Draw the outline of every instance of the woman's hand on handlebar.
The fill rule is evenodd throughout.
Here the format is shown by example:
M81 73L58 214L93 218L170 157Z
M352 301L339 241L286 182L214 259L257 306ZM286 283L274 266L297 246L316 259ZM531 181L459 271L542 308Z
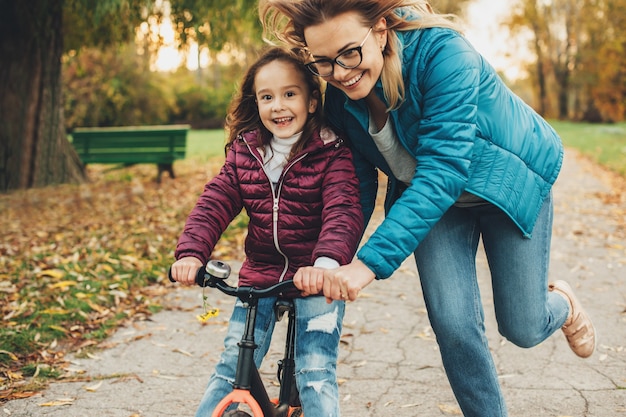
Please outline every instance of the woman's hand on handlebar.
M375 279L375 274L361 261L356 259L349 264L337 268L324 271L323 292L327 299L338 300L347 300L352 301L356 300L360 291Z
M170 271L172 278L176 281L184 285L195 285L195 281L198 270L203 267L203 263L197 258L193 257L183 257L172 264Z

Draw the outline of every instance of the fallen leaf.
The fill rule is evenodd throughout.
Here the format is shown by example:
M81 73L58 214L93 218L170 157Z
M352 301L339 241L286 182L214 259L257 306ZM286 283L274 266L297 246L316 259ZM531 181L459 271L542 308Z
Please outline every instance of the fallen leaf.
M18 359L16 355L11 352L4 350L0 350L0 354L5 354L9 356L12 360L17 361Z
M180 353L182 354L191 357L193 357L194 356L190 353L181 349L177 348L172 351L174 352Z
M51 269L47 270L43 270L37 274L38 279L46 276L58 279L62 278L65 274L65 272L61 270L57 269Z
M462 415L462 413L459 407L455 405L441 404L439 404L438 407L443 413L451 415Z
M44 407L45 406L54 406L71 405L75 399L73 398L63 398L53 401L49 402L40 404L40 406Z
M67 281L63 281L50 285L50 288L53 289L59 288L63 290L66 289L71 286L77 285L77 282L73 281L65 280Z
M96 391L102 386L103 382L103 381L101 381L96 384L89 386L85 386L84 389L89 392L94 392Z

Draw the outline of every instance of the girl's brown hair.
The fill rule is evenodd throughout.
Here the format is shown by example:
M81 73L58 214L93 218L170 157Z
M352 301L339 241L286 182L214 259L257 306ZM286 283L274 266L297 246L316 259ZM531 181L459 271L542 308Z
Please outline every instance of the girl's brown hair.
M254 82L257 74L261 68L276 60L292 65L294 71L299 74L310 97L317 99L317 105L314 113L309 114L300 139L292 148L292 155L296 154L302 150L314 132L322 127L323 123L321 92L321 87L319 79L306 69L300 52L290 50L280 47L270 47L264 51L254 64L249 67L244 76L239 89L231 102L227 116L225 125L228 135L226 151L243 133L259 129L261 145L269 144L273 134L261 123L257 105Z
M315 26L346 12L357 12L362 18L364 27L372 27L384 16L388 33L388 42L383 52L385 60L381 76L384 91L390 110L399 107L404 99L404 84L402 76L400 44L396 32L435 27L444 27L459 31L459 27L454 20L454 16L435 13L428 2L424 0L259 0L259 13L264 29L264 39L271 44L275 40L295 47L306 48L304 29L311 26ZM396 13L400 9L405 9L409 15Z

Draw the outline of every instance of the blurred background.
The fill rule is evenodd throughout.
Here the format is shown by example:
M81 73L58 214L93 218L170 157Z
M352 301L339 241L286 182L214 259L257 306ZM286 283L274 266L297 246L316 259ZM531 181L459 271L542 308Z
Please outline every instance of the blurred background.
M0 139L0 191L82 181L70 148L62 140L74 127L172 124L185 123L196 129L220 129L230 100L243 71L263 45L256 0L40 0L24 2L0 0ZM545 117L553 120L599 123L619 123L626 119L626 0L433 0L432 4L438 12L455 13L463 21L467 37L495 67L513 90Z

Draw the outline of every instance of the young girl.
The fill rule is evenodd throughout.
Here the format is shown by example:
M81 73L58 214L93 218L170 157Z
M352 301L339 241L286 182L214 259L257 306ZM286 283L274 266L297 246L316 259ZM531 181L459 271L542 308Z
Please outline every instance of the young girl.
M271 48L247 71L227 118L229 136L226 161L219 174L209 182L188 218L175 252L177 260L172 266L172 278L184 284L193 284L196 270L207 262L217 241L232 220L244 207L250 219L245 244L245 259L239 273L239 285L263 288L293 278L316 281L321 280L323 270L348 263L352 260L363 229L363 217L359 201L358 183L349 149L322 121L320 84L316 77L308 71L297 56L284 49ZM336 364L345 303L315 297L295 298L296 320L295 354L296 379L304 414L310 416L339 416ZM211 379L196 415L208 417L220 400L232 390L238 354L237 344L243 333L245 310L237 300L229 325L224 351ZM265 298L259 302L254 338L260 347L254 352L257 367L268 350L275 321L272 309L275 299Z
M426 0L260 0L259 11L267 33L310 53L308 68L327 82L325 106L331 125L344 132L353 147L355 165L361 184L361 199L367 219L372 212L378 168L389 177L385 220L358 252L356 260L324 275L324 295L338 300L345 294L353 301L361 289L375 279L388 278L410 254L414 253L429 316L450 383L465 417L507 416L507 412L485 334L482 304L477 281L475 259L478 245L481 238L490 267L499 332L522 348L537 345L561 327L572 350L580 357L590 357L595 347L594 327L566 281L547 284L553 209L551 190L562 165L563 151L560 139L550 125L507 88L496 72L466 40L447 16L435 14ZM298 287L309 293L321 288L318 282Z

